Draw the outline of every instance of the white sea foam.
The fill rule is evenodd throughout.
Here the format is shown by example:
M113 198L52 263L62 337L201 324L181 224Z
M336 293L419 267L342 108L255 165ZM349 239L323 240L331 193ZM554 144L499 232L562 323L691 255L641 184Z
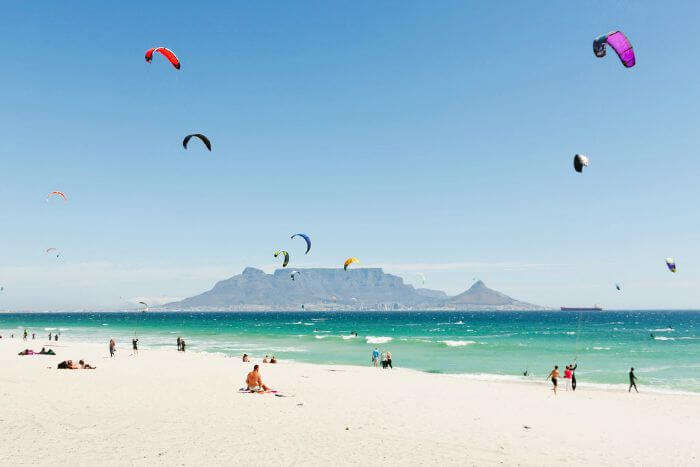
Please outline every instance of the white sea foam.
M53 327L52 327L45 327L44 330L47 331L53 331L57 329Z
M610 347L606 347L594 346L593 349L596 350L608 350L612 349Z
M664 328L652 329L649 331L656 332L670 332L674 331L674 328L666 327L668 328Z
M564 334L570 335L574 335L577 333L574 331L568 331Z
M658 336L653 338L655 339L654 340L666 341L669 340L674 340L676 339L672 337Z
M325 335L315 335L314 337L317 339L323 339L329 336Z
M374 337L376 336L366 336L366 342L369 344L381 344L389 342L394 339L392 337L382 336Z
M469 345L474 344L478 343L477 342L469 340L468 341L456 340L442 340L444 341L439 341L450 347L460 347Z
M457 325L463 325L464 323L464 322L460 320L460 321L455 322L454 324Z
M356 337L355 335L343 335L341 336L343 340L347 340L352 339Z

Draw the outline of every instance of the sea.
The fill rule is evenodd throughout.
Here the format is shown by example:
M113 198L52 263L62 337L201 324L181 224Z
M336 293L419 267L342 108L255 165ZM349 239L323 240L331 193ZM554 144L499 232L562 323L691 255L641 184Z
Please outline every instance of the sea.
M104 344L106 353L109 338L114 338L127 352L133 337L139 337L140 349L176 349L177 336L186 339L188 351L213 353L234 357L247 353L253 357L274 356L281 360L323 364L370 365L372 349L392 352L394 366L432 373L452 374L467 378L511 380L543 381L554 365L564 366L577 361L578 387L613 387L626 390L629 368L634 366L640 390L700 394L700 311L648 311L525 312L310 312L246 312L212 313L174 312L18 313L0 314L0 336L19 340L24 329L37 334L37 343L27 342L37 350L45 344L48 333L60 333L60 340Z

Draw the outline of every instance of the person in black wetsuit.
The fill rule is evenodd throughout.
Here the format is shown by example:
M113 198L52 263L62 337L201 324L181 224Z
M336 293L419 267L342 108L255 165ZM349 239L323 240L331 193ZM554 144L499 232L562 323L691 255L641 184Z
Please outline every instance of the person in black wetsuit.
M576 363L572 366L570 366L571 374L571 382L572 390L575 391L577 383L576 380L575 371L577 367L577 363Z
M637 377L634 374L634 370L633 366L630 370L629 375L629 379L630 385L628 391L630 393L633 386L638 394L638 390L636 385L636 381Z

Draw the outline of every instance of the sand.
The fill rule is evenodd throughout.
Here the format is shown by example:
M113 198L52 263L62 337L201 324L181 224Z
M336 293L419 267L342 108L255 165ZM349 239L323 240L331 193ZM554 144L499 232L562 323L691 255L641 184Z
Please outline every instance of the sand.
M583 381L575 393L564 392L555 398L547 384L483 381L460 376L431 374L399 369L383 371L367 367L316 365L288 362L261 365L264 381L288 397L237 393L251 365L227 356L165 350L144 350L135 358L126 344L120 345L115 359L108 356L107 345L61 342L52 344L58 356L16 356L26 346L38 350L48 342L2 338L0 346L0 464L85 465L326 465L330 464L385 465L453 464L466 465L699 465L700 446L700 396L649 393L640 384L641 394L587 388ZM83 358L99 367L95 370L56 370L59 360Z

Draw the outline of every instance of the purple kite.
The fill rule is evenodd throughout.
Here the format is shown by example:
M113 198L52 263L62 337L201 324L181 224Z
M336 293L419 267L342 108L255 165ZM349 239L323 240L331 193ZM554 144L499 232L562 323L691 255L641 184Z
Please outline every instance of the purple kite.
M610 45L619 57L623 65L628 68L632 67L636 64L633 48L626 36L621 31L612 31L595 39L593 43L593 50L596 57L601 58L606 56L606 43Z

